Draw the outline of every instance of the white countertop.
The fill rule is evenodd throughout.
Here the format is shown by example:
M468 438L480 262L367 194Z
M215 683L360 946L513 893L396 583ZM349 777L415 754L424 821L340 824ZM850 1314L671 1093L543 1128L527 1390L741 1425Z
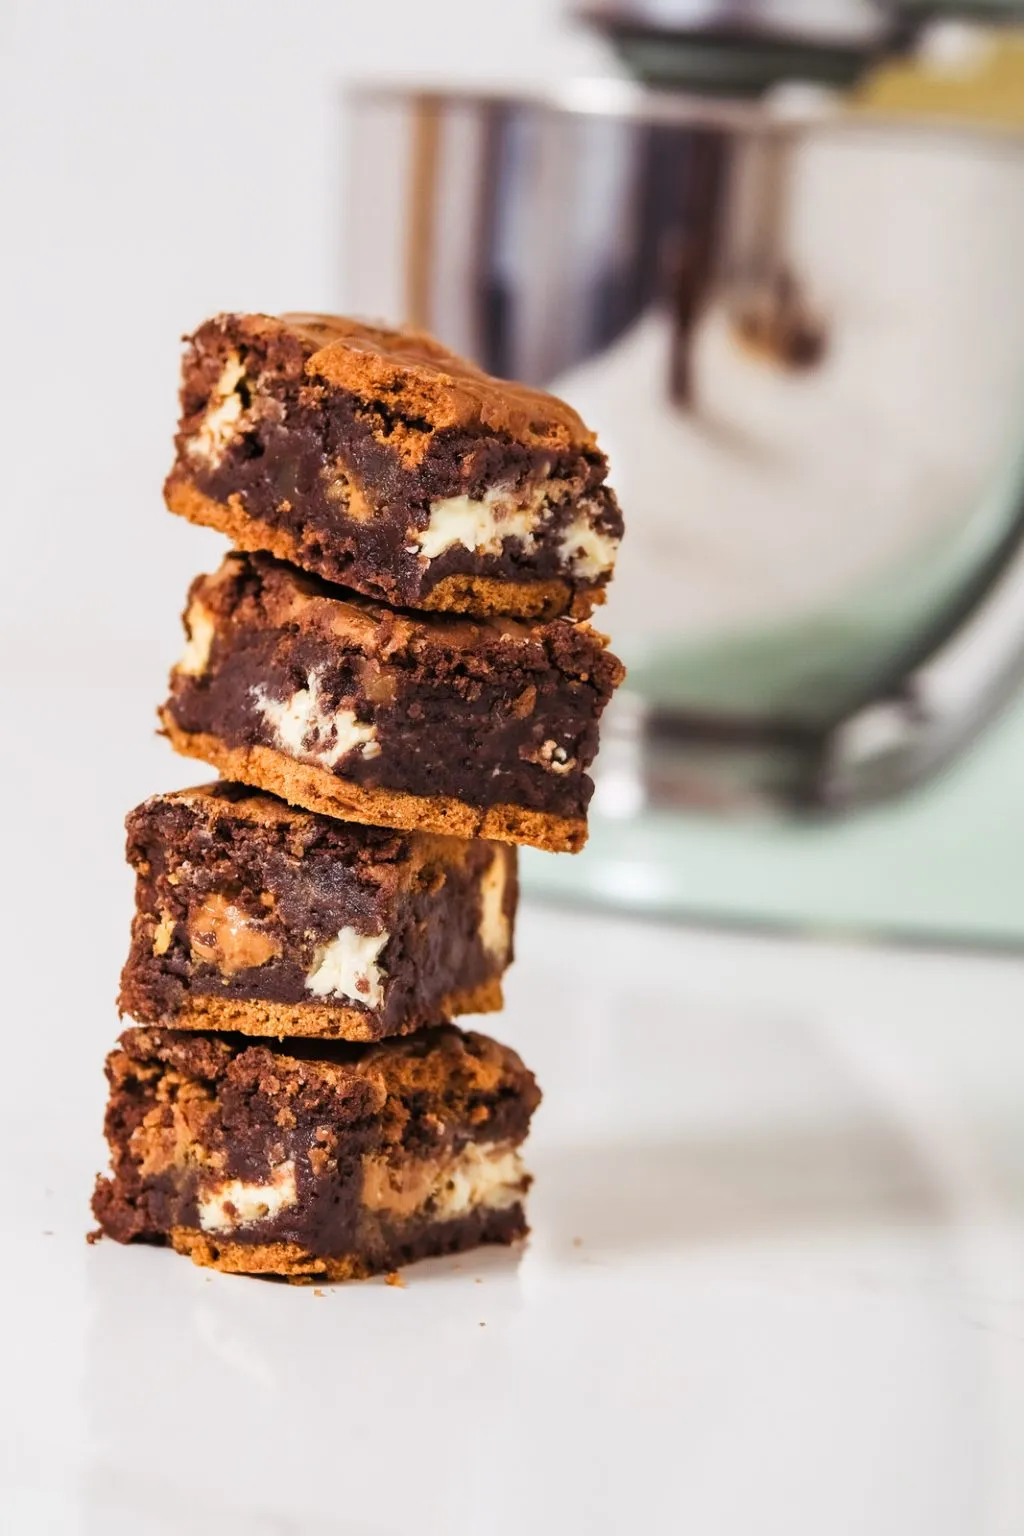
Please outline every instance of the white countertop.
M1019 963L715 935L534 907L524 912L506 1016L491 1025L535 1066L546 1093L531 1145L533 1238L523 1253L490 1252L410 1268L404 1290L373 1282L314 1290L210 1274L163 1250L84 1244L87 1193L102 1157L100 1056L116 1030L112 1007L75 1005L67 963L80 966L84 993L112 989L128 911L67 911L65 954L49 953L48 910L29 888L22 910L33 986L9 1012L1 1095L8 1150L0 1176L5 1218L0 1528L28 1536L73 1533L461 1533L687 1531L706 1536L1017 1536L1024 1527L1024 1146L1024 970ZM51 849L40 882L60 874Z

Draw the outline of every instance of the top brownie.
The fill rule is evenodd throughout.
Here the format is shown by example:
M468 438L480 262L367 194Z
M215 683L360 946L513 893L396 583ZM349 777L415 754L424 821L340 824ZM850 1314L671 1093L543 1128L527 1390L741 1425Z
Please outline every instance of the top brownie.
M397 606L525 617L588 614L610 577L623 522L595 438L572 409L550 395L490 377L422 332L386 329L326 315L221 315L204 323L188 342L184 360L177 458L164 490L170 510L225 532L243 551L265 550L306 570Z

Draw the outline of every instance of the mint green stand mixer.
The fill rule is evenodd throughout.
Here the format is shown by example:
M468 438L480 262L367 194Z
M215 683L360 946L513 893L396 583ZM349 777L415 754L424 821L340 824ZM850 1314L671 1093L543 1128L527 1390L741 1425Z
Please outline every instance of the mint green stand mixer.
M649 81L608 77L533 96L365 88L349 95L350 204L345 303L364 312L407 315L495 372L553 389L578 408L607 449L628 527L607 608L595 615L631 671L606 720L587 850L574 861L524 856L525 888L537 895L667 916L979 943L1024 943L1024 820L1015 806L1024 706L1015 698L1024 650L1024 280L1024 134L1000 124L878 116L835 93L914 37L915 7L828 6L832 27L809 38L778 30L771 6L704 6L701 25L666 24L672 6L592 6L630 64L647 59Z

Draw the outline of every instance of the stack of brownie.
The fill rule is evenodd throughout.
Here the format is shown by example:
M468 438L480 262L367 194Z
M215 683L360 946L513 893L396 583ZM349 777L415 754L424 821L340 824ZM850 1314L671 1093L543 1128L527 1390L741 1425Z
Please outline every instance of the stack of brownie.
M527 1176L519 1152L540 1093L516 1053L449 1020L501 1007L503 974L513 955L517 843L566 852L583 846L599 718L623 670L586 619L611 575L622 522L595 439L569 407L544 394L491 378L422 334L327 317L226 315L203 324L186 348L176 463L165 488L170 510L226 533L236 547L217 571L193 582L185 615L187 642L160 718L174 748L224 773L220 782L151 799L128 816L128 857L137 874L137 907L119 1005L134 1021L107 1062L112 1175L99 1179L93 1205L103 1234L163 1243L221 1270L332 1280L392 1269L414 1258L522 1236Z

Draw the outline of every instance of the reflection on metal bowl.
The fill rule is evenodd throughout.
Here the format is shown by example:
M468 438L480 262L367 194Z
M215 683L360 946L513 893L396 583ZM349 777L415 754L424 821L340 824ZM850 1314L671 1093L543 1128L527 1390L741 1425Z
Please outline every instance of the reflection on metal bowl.
M628 522L618 573L602 622L631 666L635 698L619 727L646 737L657 719L660 751L638 753L639 769L696 741L739 739L821 740L927 656L979 598L1015 543L1024 398L1024 137L989 126L885 120L807 93L751 104L667 95L608 80L538 99L373 89L350 96L346 297L358 310L421 322L495 373L522 378L566 396L601 434ZM779 798L775 769L760 781L761 798Z

